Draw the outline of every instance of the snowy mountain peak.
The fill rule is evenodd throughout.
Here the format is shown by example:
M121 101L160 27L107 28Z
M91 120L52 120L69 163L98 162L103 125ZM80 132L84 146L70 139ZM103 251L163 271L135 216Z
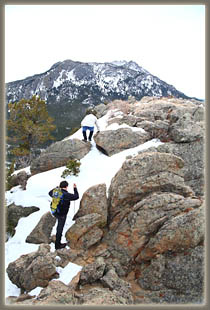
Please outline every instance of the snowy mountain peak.
M136 63L132 61L116 61L104 63L85 63L69 60L55 63L47 72L29 77L20 81L15 81L7 84L7 101L15 101L21 98L28 98L33 93L37 93L50 104L52 102L59 102L63 99L69 101L78 99L85 100L89 95L96 100L95 105L104 101L118 99L126 99L130 96L134 96L138 101L144 96L163 96L172 95L176 97L187 98L187 96L177 90L172 86L152 75L147 71ZM154 81L148 86L143 83L147 80ZM87 84L90 87L86 88ZM83 88L77 88L81 86Z
M101 103L106 103L116 99L126 100L131 96L139 100L145 96L165 97L172 96L180 98L188 98L186 95L178 91L174 86L170 85L151 74L143 68L133 61L117 61L102 63L93 62L87 63L69 60L55 63L49 70L43 73L32 76L20 81L15 81L7 84L6 96L7 102L14 102L24 98L29 98L35 93L45 100L48 105L49 114L56 119L56 124L60 127L63 122L62 128L59 132L64 131L64 135L59 137L63 138L67 133L65 127L72 128L76 127L83 116L88 106L95 106ZM72 113L66 113L70 109Z

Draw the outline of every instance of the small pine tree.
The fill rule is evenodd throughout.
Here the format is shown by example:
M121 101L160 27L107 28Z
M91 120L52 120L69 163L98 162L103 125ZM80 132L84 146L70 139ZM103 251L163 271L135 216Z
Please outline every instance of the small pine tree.
M69 160L66 166L66 168L63 172L61 176L63 178L64 178L70 175L78 176L78 175L80 171L80 164L81 166L80 160L74 159L73 160Z
M49 117L45 101L40 99L40 97L35 95L30 99L23 99L18 102L8 104L8 118L7 122L8 136L8 142L11 142L12 146L12 154L17 157L29 157L29 164L33 157L33 155L37 147L42 145L45 141L52 140L55 138L49 133L54 130L55 130L56 126L52 124L54 120L50 117Z

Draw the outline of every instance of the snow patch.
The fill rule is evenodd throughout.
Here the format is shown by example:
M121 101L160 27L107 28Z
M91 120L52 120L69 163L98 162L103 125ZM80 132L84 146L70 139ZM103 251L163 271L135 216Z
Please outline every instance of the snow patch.
M57 267L56 269L59 274L60 275L58 279L55 279L55 281L60 281L67 285L70 283L74 276L75 277L81 270L82 268L83 267L73 263L69 263L65 268Z

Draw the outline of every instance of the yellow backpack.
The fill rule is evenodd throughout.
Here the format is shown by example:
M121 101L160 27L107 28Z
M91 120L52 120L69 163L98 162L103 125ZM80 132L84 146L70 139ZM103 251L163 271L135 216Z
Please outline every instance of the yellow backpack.
M62 188L56 187L53 191L52 197L52 201L50 206L52 215L59 214L59 208L61 205L63 201L63 193L61 189Z

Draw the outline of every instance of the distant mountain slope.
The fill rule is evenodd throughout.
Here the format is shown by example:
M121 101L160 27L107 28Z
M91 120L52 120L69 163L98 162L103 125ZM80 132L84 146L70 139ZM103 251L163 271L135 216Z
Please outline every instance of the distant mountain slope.
M117 99L127 100L129 96L133 96L138 100L145 96L167 97L172 96L179 98L190 98L183 93L180 92L173 86L166 83L150 73L133 61L118 61L107 63L87 63L65 60L66 61L56 63L46 72L29 77L25 79L7 83L6 88L6 94L7 102L12 101L17 101L23 98L29 98L34 94L38 95L47 102L50 115L55 118L55 122L57 127L57 138L61 139L67 135L71 129L79 125L80 121L84 114L87 107L110 101Z

